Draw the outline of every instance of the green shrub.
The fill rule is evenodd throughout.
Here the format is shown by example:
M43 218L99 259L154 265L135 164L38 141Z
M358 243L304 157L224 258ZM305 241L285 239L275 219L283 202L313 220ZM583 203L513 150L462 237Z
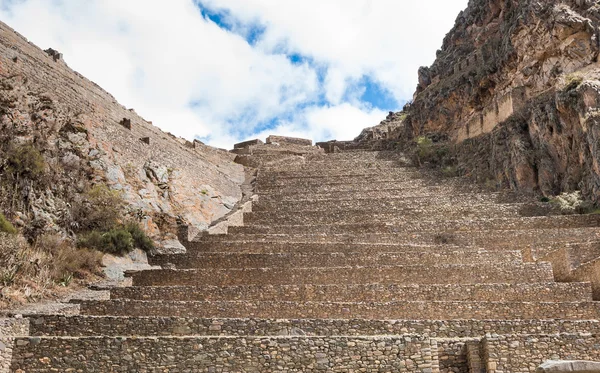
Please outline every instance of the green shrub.
M28 177L33 179L37 178L43 174L46 166L45 161L41 153L31 144L25 144L9 149L7 156L8 171L12 174L24 177Z
M4 215L0 213L0 232L2 232L10 234L14 234L18 233L17 229L8 221Z
M426 163L430 164L430 166L439 167L444 171L443 166L449 167L448 171L456 169L453 159L451 157L451 153L450 149L446 143L442 142L435 143L433 140L425 136L419 136L416 141L416 154L419 164Z
M122 228L115 228L103 233L97 230L81 235L78 240L77 246L81 248L94 249L106 253L121 255L132 251L134 247L133 237L128 231Z
M111 190L106 185L98 184L85 192L78 200L73 203L72 212L72 217L81 232L96 230L103 231L108 231L116 226L122 213L124 203L119 193Z
M421 161L427 161L431 159L434 153L433 142L432 140L424 136L422 136L417 138L417 155Z
M125 229L130 233L133 239L135 247L144 251L147 252L151 251L155 246L153 241L146 234L140 227L136 222L130 222L125 225Z
M102 235L103 251L110 253L117 254L124 254L129 252L134 249L134 243L132 235L126 230L121 228L117 228L111 230L107 232Z
M144 251L151 251L154 247L154 243L136 223L131 222L124 225L115 227L105 232L96 230L80 235L77 245L81 248L85 248L97 250L106 253L121 255L131 252L134 248L138 248Z

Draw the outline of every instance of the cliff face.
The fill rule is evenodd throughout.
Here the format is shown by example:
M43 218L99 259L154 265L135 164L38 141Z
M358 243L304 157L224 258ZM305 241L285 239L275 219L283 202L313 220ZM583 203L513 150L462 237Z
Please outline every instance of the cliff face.
M446 37L433 65L419 70L419 84L412 104L405 108L406 119L389 137L414 137L426 135L436 139L446 140L451 146L461 172L483 181L494 181L501 185L521 189L538 189L548 195L564 191L581 190L588 199L600 202L600 130L598 125L600 116L600 65L598 61L600 37L600 3L588 0L471 0L467 9L458 16L455 26Z
M245 181L243 167L233 162L235 156L225 151L209 147L199 142L189 142L161 131L135 113L118 104L112 96L68 67L55 50L42 51L4 24L0 22L0 121L2 141L6 144L29 144L40 151L47 165L48 171L44 182L31 182L21 186L19 196L11 196L9 191L3 190L3 204L12 203L11 220L23 227L37 226L41 231L69 232L72 201L90 185L102 184L119 193L127 203L128 215L140 219L149 233L160 240L172 239L178 222L202 228L229 212L241 197L240 185Z

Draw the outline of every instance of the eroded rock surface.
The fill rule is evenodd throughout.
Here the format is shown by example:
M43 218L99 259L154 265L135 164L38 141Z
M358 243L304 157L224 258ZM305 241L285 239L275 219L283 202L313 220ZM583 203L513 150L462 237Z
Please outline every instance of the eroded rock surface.
M565 191L581 190L587 199L598 202L600 197L599 130L600 67L598 63L600 6L597 1L562 0L528 1L499 0L471 0L467 9L458 16L456 24L446 37L433 65L419 69L419 83L412 103L404 108L403 120L396 120L396 125L389 129L386 138L411 138L427 136L452 144L461 173L483 181L494 181L500 185L523 190L540 190L547 195L555 195Z
M177 224L189 224L200 230L207 228L211 222L228 213L242 196L240 185L244 182L244 167L233 163L235 156L225 151L209 147L197 141L190 142L160 130L131 110L122 106L108 93L67 66L58 52L51 49L44 52L4 24L0 22L0 125L4 134L11 133L10 141L17 143L33 142L39 147L50 168L55 171L55 180L47 187L33 185L28 191L31 211L18 212L16 219L21 226L30 226L34 221L43 230L67 233L70 228L67 223L72 196L83 191L85 182L106 184L113 190L118 191L128 204L128 214L143 221L146 231L160 242L172 243L175 238Z

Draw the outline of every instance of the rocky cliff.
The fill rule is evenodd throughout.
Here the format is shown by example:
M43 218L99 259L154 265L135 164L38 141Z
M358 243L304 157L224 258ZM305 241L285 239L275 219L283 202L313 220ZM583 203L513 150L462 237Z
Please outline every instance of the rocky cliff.
M397 138L415 138L425 136L448 145L461 173L483 181L522 190L538 190L549 196L566 191L581 190L585 197L600 203L600 65L598 59L600 40L600 3L588 0L471 0L466 10L460 13L453 28L446 37L433 65L419 69L419 83L412 103L406 106L404 112L382 123L391 130L384 137ZM367 130L361 138L377 136L378 130Z
M240 185L244 182L244 168L233 162L235 156L225 151L209 147L199 142L189 142L162 131L116 101L110 94L68 67L58 52L51 49L43 51L4 24L0 22L0 126L4 155L0 169L3 177L7 177L11 165L5 154L30 149L41 154L45 167L43 178L28 177L2 187L2 208L15 225L28 229L56 232L67 235L78 222L73 219L73 204L85 190L96 185L106 185L126 201L126 214L141 221L147 232L160 242L173 242L177 224L188 224L201 229L231 211L242 196Z

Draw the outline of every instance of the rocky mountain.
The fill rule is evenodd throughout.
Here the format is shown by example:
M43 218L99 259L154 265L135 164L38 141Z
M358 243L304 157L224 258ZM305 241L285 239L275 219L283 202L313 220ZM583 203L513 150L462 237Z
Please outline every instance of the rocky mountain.
M419 69L419 83L412 103L406 106L404 111L381 124L390 129L383 135L369 128L358 138L417 138L424 136L446 145L461 174L473 176L477 180L522 190L538 190L549 196L579 189L587 199L600 203L600 65L598 59L600 40L600 2L587 0L471 0L467 9L459 14L454 27L447 35L433 65Z
M2 212L19 228L34 235L47 231L67 235L80 223L74 216L74 207L95 186L104 186L126 202L125 216L141 222L146 231L160 244L176 246L177 224L188 224L201 230L231 211L242 196L241 185L245 179L243 167L233 162L235 156L226 151L209 147L197 141L190 142L162 131L136 114L134 110L123 107L110 94L68 67L59 52L51 49L41 50L0 21L0 97L1 155L0 174L7 183L0 183ZM36 159L42 172L34 174L28 162Z

